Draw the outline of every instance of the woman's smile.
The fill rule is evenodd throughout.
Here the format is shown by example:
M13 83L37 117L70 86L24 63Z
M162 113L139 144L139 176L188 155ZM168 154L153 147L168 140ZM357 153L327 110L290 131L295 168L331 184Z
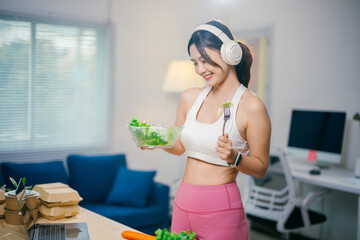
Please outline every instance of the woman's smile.
M203 78L207 81L208 81L212 78L213 74L205 74L207 75L203 75Z

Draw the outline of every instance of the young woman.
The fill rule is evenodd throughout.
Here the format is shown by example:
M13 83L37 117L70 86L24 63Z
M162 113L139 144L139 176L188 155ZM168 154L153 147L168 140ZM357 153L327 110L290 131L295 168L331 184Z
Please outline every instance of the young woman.
M182 93L178 107L176 125L184 125L181 136L172 149L165 149L169 153L179 155L186 153L187 157L187 163L185 171L175 197L171 231L176 232L191 230L195 232L198 239L209 240L227 239L232 240L243 240L248 239L248 226L239 190L236 181L236 177L239 172L259 178L265 175L268 166L271 126L267 111L262 101L254 93L247 89L250 79L250 70L253 60L250 50L245 44L235 41L229 29L222 23L218 21L211 21L196 28L188 44L188 52L194 65L196 73L203 77L207 83L207 87L188 89ZM218 114L219 105L226 100L231 100L232 105L230 118L225 125L225 132L223 136L224 113Z

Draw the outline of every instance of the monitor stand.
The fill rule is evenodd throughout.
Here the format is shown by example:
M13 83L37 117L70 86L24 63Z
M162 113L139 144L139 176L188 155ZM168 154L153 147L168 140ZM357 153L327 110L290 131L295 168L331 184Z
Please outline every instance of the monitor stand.
M322 161L317 159L316 161L316 165L321 169L326 169L330 168L331 163L330 165L330 163L326 161Z

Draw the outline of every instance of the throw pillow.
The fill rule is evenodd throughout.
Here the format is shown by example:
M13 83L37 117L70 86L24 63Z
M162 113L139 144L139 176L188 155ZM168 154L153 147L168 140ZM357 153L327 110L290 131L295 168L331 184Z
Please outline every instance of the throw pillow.
M99 155L69 155L67 159L67 163L70 175L70 187L75 188L83 199L82 203L104 202L110 191L116 175L118 168L126 166L126 158L125 154L103 154Z
M111 191L107 198L107 203L138 207L145 207L147 203L154 183L153 179L157 171L137 171L128 169L124 167L120 167L118 171Z

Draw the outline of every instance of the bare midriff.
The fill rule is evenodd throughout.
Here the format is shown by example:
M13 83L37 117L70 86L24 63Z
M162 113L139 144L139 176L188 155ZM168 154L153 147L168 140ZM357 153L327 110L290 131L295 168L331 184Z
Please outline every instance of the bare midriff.
M219 185L231 183L235 181L237 176L238 172L237 170L226 166L214 165L188 156L186 166L184 174L182 178L182 182L187 184L200 185Z

